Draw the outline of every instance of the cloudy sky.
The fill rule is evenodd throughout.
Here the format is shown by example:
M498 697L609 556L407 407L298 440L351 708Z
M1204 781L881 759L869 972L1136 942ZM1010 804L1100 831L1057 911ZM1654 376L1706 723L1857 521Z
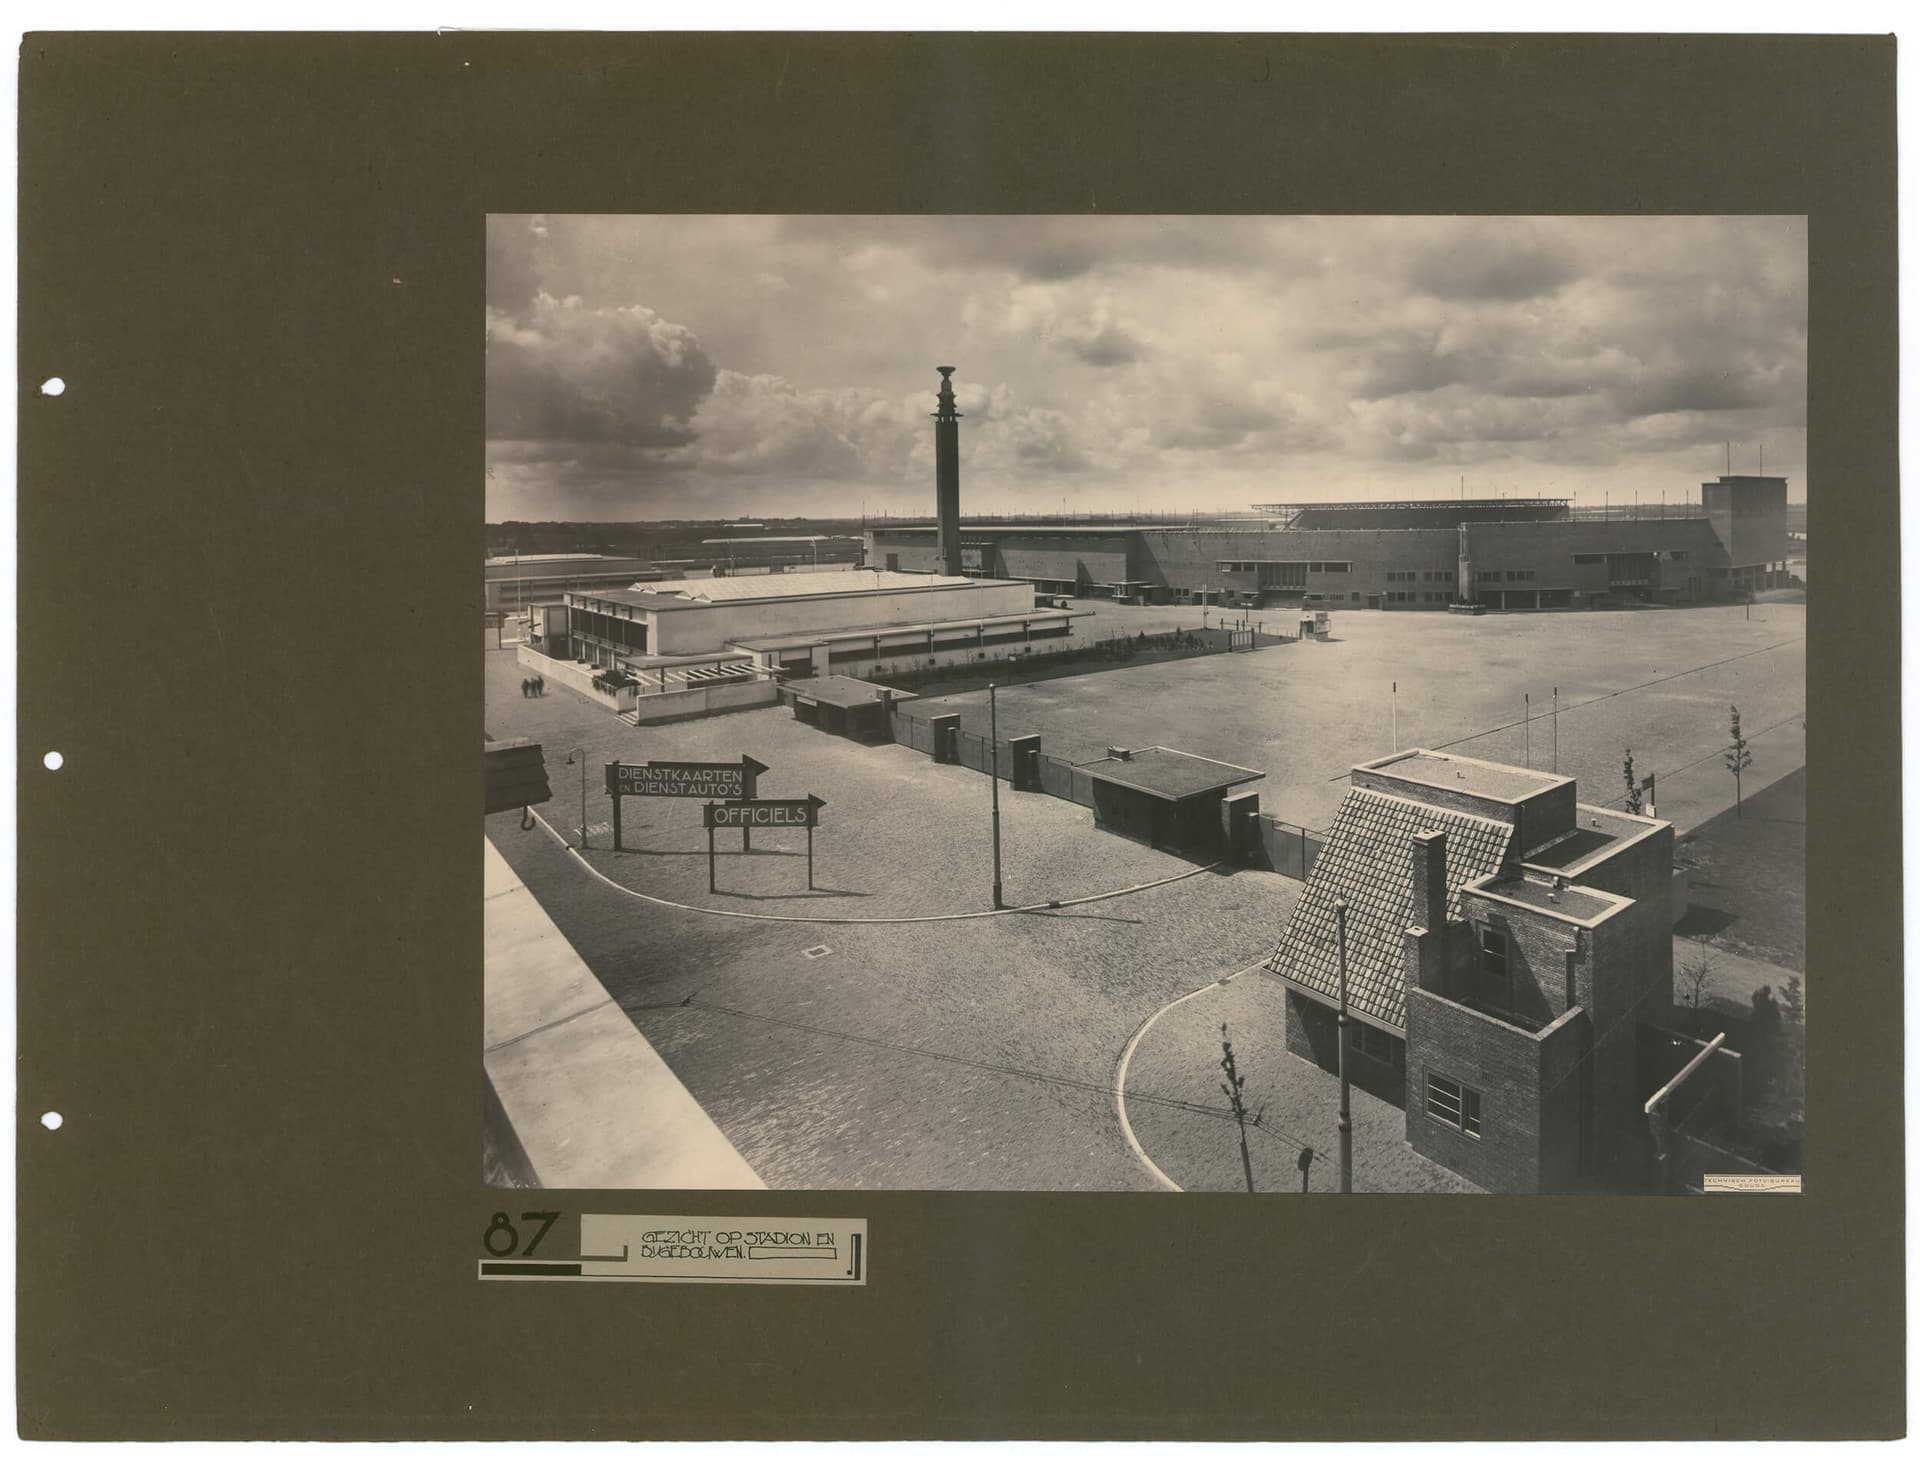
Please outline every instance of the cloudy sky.
M1787 474L1791 498L1805 498L1806 228L1802 217L1527 218L518 216L488 220L487 519L629 519L931 511L934 365L953 364L962 413L962 506L971 511L1244 509L1252 501L1415 497L1469 494L1678 499L1724 469L1730 439L1737 471Z

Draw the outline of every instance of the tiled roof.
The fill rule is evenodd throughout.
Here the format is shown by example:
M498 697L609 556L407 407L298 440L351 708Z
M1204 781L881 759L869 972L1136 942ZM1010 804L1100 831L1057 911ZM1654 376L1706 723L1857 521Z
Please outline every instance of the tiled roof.
M1272 966L1276 973L1338 1001L1338 943L1333 902L1344 897L1347 904L1347 968L1349 1008L1400 1029L1405 1026L1404 931L1412 922L1412 836L1433 829L1446 833L1446 879L1449 919L1460 919L1459 891L1462 884L1500 869L1513 839L1513 825L1354 788L1345 797L1312 868L1307 887L1293 913Z

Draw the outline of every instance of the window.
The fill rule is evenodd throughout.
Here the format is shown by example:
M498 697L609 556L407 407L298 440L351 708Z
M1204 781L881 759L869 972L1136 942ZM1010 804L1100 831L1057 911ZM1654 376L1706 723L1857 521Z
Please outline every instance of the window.
M1487 926L1480 931L1480 940L1483 966L1490 977L1506 978L1508 974L1508 937L1502 932Z
M1679 550L1675 551L1668 551L1667 556L1670 561L1686 561L1689 557L1689 553L1685 550Z
M1457 1129L1470 1138L1480 1137L1481 1113L1481 1098L1477 1091L1438 1074L1428 1073L1426 1081L1426 1109L1428 1116Z
M1355 1051L1389 1064L1393 1061L1392 1038L1389 1033L1357 1020L1350 1019L1350 1045Z
M1332 562L1309 562L1309 571L1316 573L1349 573L1351 569L1351 563L1346 561Z

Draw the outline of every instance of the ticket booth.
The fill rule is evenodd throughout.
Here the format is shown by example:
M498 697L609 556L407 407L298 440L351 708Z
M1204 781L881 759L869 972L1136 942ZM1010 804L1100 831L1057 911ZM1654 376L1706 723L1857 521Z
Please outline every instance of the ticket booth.
M1110 751L1107 758L1078 767L1091 777L1095 826L1162 849L1207 861L1228 855L1229 837L1221 822L1221 804L1232 788L1264 779L1265 773L1161 747Z
M782 687L781 698L792 707L796 720L815 725L823 731L870 744L890 743L893 739L892 716L895 689L841 676L791 681Z

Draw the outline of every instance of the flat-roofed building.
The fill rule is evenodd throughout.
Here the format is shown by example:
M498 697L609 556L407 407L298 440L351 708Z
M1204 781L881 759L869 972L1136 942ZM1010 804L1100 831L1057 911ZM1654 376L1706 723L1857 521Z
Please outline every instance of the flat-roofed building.
M1786 480L1780 477L1726 476L1703 487L1699 501L1577 508L1564 498L1255 505L1256 516L1198 517L1183 523L1144 519L962 522L959 529L963 574L1027 580L1037 592L1153 603L1211 603L1244 607L1323 605L1410 611L1567 609L1643 602L1682 603L1745 597L1749 592L1787 586ZM936 528L889 525L868 531L868 563L908 572L937 566Z
M561 661L636 690L620 706L644 719L667 708L650 697L778 678L845 675L857 678L989 660L1062 645L1083 612L1036 608L1030 588L1022 582L852 569L822 569L818 571L654 582L606 592L567 594L560 608L545 609L530 658ZM707 694L702 708L739 707L745 696Z

